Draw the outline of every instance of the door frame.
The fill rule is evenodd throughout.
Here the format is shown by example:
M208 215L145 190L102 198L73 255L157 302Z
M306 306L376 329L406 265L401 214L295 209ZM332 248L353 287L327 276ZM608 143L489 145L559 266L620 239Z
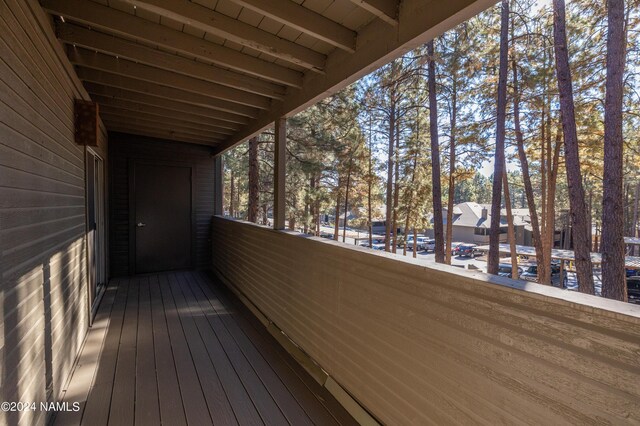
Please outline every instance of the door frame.
M131 158L128 161L128 205L129 209L128 213L129 231L129 275L137 275L136 266L136 196L135 192L136 184L136 165L141 164L154 166L177 167L183 167L189 169L191 189L190 204L190 261L189 268L193 269L196 264L196 202L196 181L194 171L194 167L192 163L180 161L165 161L149 159Z
M107 210L106 187L106 166L104 158L94 149L86 146L85 157L85 183L86 215L85 226L87 250L87 291L89 322L90 327L92 324L103 296L104 296L108 282L107 261ZM94 247L90 247L88 235L92 229L88 221L89 217L89 203L97 201L99 202L94 207L94 214L96 221L96 226L94 238ZM99 163L100 168L93 167L94 175L89 177L87 164L90 159ZM89 200L89 178L94 179L94 200ZM95 277L91 276L93 269L90 250L94 250L93 257L95 264ZM91 288L95 284L96 289ZM95 292L92 299L92 291ZM99 284L102 279L102 285Z

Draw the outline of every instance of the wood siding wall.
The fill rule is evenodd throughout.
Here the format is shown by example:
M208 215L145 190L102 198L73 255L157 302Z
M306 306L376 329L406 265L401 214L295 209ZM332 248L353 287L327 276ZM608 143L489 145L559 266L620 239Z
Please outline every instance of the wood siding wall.
M208 147L197 145L180 143L145 137L111 132L109 140L111 188L110 229L110 254L111 276L126 276L134 273L134 265L130 265L129 212L129 165L139 160L161 164L192 167L195 181L194 201L196 225L192 237L195 241L195 254L194 265L200 269L209 268L211 263L210 227L214 203L214 160Z
M385 424L639 424L640 418L640 307L530 283L485 275L442 265L425 267L409 259L314 238L309 238L215 217L213 221L213 271L241 292L362 404Z
M73 99L78 98L89 99L54 35L51 22L36 0L2 0L0 6L0 142L0 401L50 401L58 399L86 333L88 322L88 309L85 225L85 150L74 142L73 115ZM38 409L34 411L12 412L0 411L0 424L45 424L48 414ZM106 161L106 134L103 130L99 149Z

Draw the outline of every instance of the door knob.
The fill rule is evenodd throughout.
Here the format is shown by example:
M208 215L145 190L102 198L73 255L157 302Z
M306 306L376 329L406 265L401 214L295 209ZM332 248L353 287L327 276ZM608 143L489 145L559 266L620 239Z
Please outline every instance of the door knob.
M144 227L147 225L144 223L140 222L135 226L140 227Z

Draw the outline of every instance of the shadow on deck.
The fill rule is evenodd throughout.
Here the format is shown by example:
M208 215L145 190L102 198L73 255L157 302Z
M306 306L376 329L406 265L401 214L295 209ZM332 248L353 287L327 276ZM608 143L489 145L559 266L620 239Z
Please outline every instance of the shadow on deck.
M335 399L296 363L265 329L263 325L221 284L213 282L207 274L196 272L175 272L111 280L63 398L69 405L69 411L60 412L54 421L55 425L85 424L96 425L135 425L279 424L355 424L354 420ZM79 403L79 411L74 411L73 403Z

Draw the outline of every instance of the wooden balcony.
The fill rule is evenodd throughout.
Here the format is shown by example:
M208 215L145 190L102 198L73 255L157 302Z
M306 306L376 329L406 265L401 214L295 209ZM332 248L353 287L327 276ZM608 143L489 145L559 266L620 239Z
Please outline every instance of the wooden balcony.
M285 231L277 231L249 223L214 217L212 229L213 265L215 273L267 318L262 321L272 321L324 369L329 378L338 383L383 424L397 425L414 424L637 424L640 420L640 306L434 263L430 265L410 258Z
M159 274L112 280L107 290L69 383L63 393L62 401L70 403L80 402L80 410L61 412L55 419L55 425L139 425L278 424L295 424L349 425L356 424L342 406L299 365L288 354L234 296L203 273L186 272Z

